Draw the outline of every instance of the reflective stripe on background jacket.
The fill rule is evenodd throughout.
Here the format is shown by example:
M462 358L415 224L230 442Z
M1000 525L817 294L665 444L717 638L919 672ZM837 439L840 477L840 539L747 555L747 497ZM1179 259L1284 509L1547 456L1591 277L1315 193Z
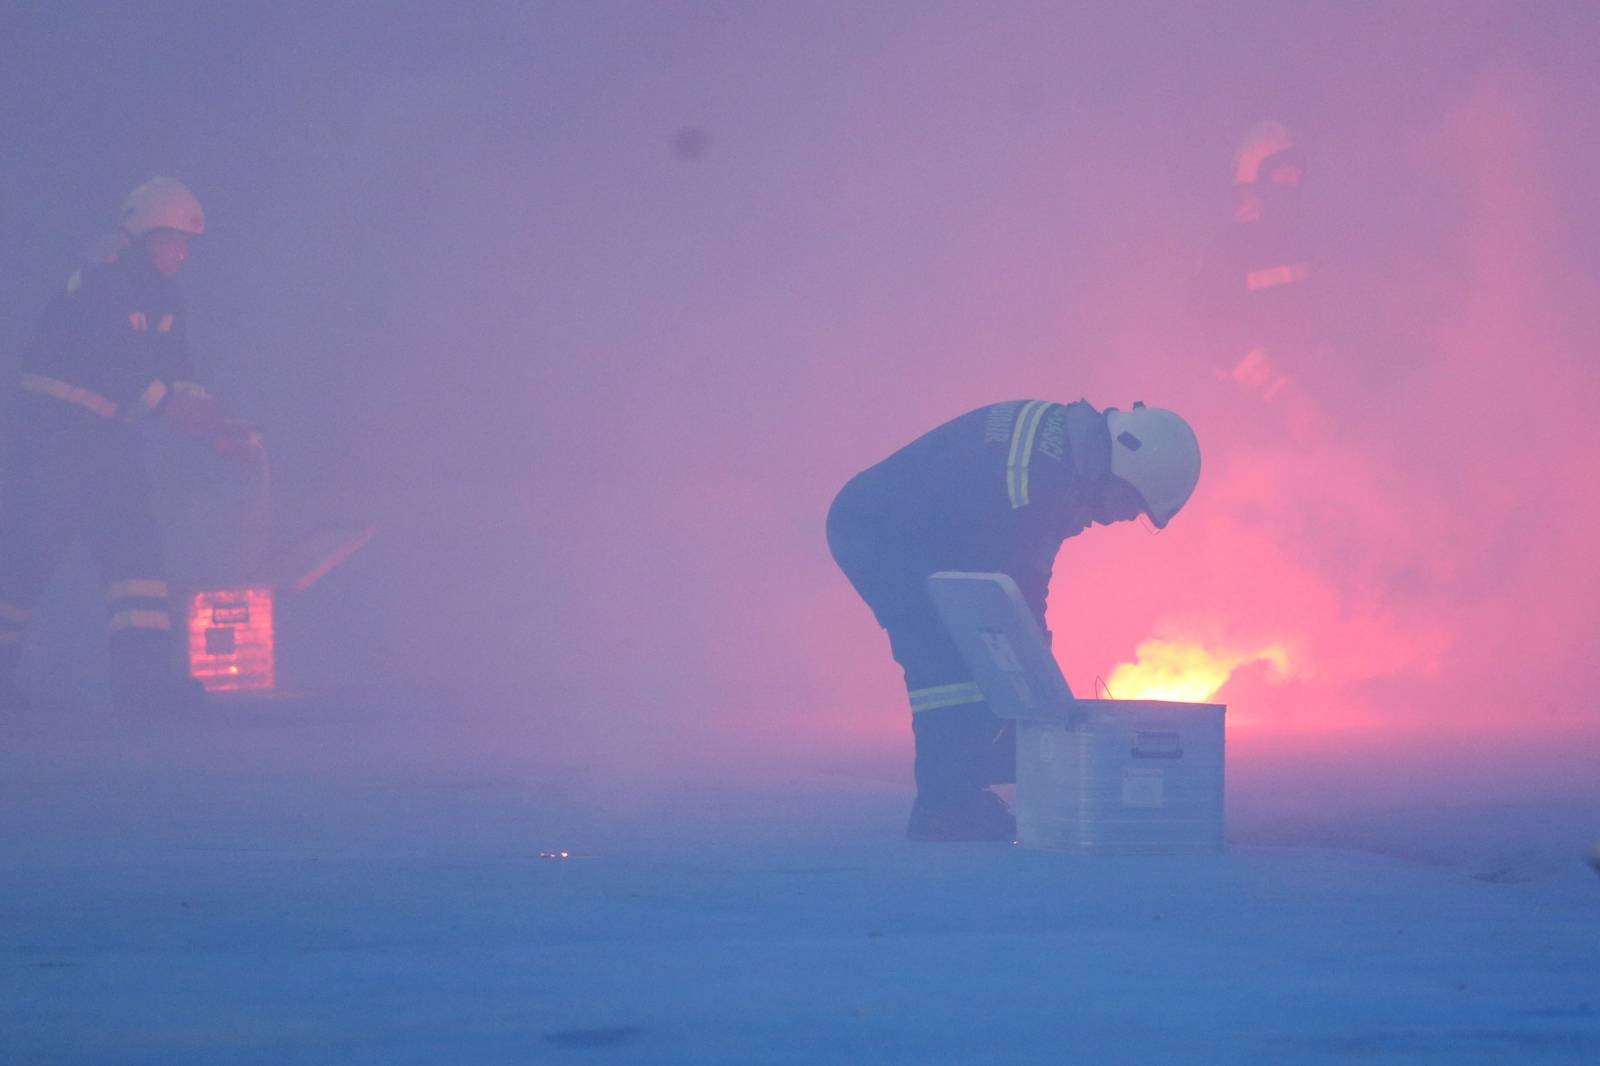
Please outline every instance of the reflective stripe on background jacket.
M184 310L174 281L159 274L142 254L132 250L115 262L90 264L77 271L47 305L38 332L23 353L20 388L29 401L23 408L59 414L64 412L99 421L130 421L158 406L174 388L197 389L187 347Z
M836 500L829 522L870 537L886 584L911 585L937 569L997 570L1011 575L1041 615L1053 561L1061 542L1090 524L1090 507L1110 473L1110 441L1103 414L1082 400L1067 405L1033 400L1001 403L979 408L941 425L850 480Z
M1220 349L1214 357L1226 370L1248 351L1262 348L1276 361L1302 362L1317 334L1316 276L1307 236L1299 224L1270 214L1257 221L1231 224L1211 249L1202 288L1204 299L1200 317L1210 328Z

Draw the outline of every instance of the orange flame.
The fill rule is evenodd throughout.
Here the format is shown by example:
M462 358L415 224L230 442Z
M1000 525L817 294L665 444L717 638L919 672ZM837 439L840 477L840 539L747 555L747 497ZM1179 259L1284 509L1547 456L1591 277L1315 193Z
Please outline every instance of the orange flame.
M1212 650L1197 642L1151 638L1141 643L1136 650L1137 662L1120 663L1114 668L1107 682L1107 688L1114 698L1203 702L1214 696L1240 667L1260 661L1269 663L1269 678L1280 679L1287 676L1290 666L1288 654L1281 646L1271 645L1254 651Z

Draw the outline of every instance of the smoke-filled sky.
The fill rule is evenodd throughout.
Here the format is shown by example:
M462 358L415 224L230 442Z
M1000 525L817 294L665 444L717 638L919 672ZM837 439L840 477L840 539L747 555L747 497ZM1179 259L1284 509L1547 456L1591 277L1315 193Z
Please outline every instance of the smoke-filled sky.
M578 765L648 773L899 760L909 752L909 714L887 643L828 556L821 529L829 500L848 477L939 422L985 402L1030 397L1123 406L1138 398L1184 411L1200 433L1207 466L1193 503L1159 538L1133 525L1091 530L1062 549L1049 615L1067 677L1084 694L1152 638L1200 646L1241 666L1224 691L1237 752L1309 735L1378 748L1471 738L1515 747L1529 774L1547 754L1600 748L1593 628L1600 444L1594 436L1599 125L1591 82L1600 17L1589 4L514 3L334 4L14 4L0 17L1 343L13 359L47 298L135 185L157 172L183 178L206 204L209 232L184 272L198 359L219 393L263 425L274 460L273 533L280 541L330 522L377 522L375 544L281 613L301 636L283 670L306 683L438 688L502 705L516 742ZM1264 117L1287 122L1304 146L1328 346L1315 366L1290 367L1292 404L1245 397L1197 344L1194 274L1231 210L1231 153L1241 133ZM226 513L245 495L212 472L207 483Z

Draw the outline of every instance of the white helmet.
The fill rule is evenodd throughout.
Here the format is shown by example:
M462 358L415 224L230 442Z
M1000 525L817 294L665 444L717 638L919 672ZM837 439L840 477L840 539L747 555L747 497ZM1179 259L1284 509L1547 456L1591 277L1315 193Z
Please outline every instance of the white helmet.
M1293 147L1295 142L1288 128L1279 121L1267 120L1258 123L1246 133L1235 152L1234 159L1234 183L1242 185L1252 184L1257 181L1261 164L1270 157Z
M1132 486L1144 501L1147 514L1157 528L1163 528L1188 500L1197 484L1200 472L1201 456L1197 438L1189 424L1174 411L1147 407L1137 401L1129 412L1109 409L1106 414L1112 447L1111 473Z
M120 222L121 228L132 238L136 239L156 229L173 229L195 237L204 234L204 215L199 201L183 183L168 177L154 177L134 190L124 200Z

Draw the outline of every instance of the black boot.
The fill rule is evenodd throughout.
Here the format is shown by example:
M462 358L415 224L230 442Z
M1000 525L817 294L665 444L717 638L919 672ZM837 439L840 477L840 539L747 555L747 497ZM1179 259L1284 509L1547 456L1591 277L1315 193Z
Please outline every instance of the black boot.
M914 716L917 796L907 827L908 838L918 841L945 841L1014 840L1015 820L1005 803L987 787L996 780L996 742L1004 732L1001 721L981 703L919 712Z
M1014 841L1016 832L1016 820L1002 799L990 790L984 789L948 796L930 796L919 793L912 809L907 828L907 839L919 842Z

